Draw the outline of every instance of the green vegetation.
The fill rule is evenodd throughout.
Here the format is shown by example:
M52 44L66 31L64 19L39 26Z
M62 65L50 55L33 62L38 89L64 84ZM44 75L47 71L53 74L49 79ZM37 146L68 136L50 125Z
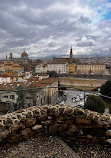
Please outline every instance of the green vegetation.
M84 108L89 110L94 111L101 113L103 113L105 108L105 104L102 98L98 97L99 96L89 95L87 98L86 102L84 106Z
M111 80L106 81L102 86L101 85L100 92L101 94L106 96L111 97ZM105 98L107 97L102 97L105 103L107 108L109 108L110 114L111 112L111 99Z
M109 80L107 81L105 81L107 82L103 84L100 89L100 93L103 95L111 97L111 81Z

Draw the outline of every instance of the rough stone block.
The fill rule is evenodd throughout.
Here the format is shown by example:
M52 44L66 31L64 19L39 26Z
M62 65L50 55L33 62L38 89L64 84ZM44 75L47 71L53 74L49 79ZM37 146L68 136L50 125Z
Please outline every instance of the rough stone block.
M36 120L37 119L33 118L28 119L30 118L26 119L25 125L26 127L30 127L36 124Z
M67 128L68 125L67 124L63 124L59 127L59 131L61 131Z
M36 126L32 127L32 130L37 130L42 129L42 125L34 125Z
M1 132L0 133L0 139L5 138L8 136L9 132L9 130L5 129L7 130L5 130Z
M107 130L106 132L106 136L111 137L111 130Z
M91 120L83 117L84 118L78 117L76 119L76 123L79 124L87 124L87 125L91 124Z
M30 132L31 131L30 128L25 128L27 129L22 130L21 134L24 135L28 135Z
M56 134L58 129L58 124L53 124L55 125L50 125L49 128L49 134Z
M78 126L76 126L72 124L73 125L68 126L68 131L71 133L76 132L78 128L76 127Z

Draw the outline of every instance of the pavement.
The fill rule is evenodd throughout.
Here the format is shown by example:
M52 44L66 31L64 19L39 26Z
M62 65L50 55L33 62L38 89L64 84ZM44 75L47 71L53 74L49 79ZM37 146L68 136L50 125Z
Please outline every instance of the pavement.
M21 143L6 147L7 148L0 148L0 158L80 158L71 148L58 137L54 136L46 137L40 137L42 136L35 138Z
M64 93L65 95L66 93L67 99L64 103L64 105L69 105L74 107L78 105L80 104L78 103L84 102L84 99L81 100L75 103L72 102L71 98L73 98L80 94L82 94L84 97L84 92L82 91L75 91L68 90L64 91ZM85 94L86 96L86 93Z

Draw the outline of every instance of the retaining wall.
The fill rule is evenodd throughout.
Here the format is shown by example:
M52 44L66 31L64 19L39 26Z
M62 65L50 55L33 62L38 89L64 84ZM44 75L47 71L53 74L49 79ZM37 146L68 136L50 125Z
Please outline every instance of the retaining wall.
M105 84L106 80L100 79L86 79L78 78L66 77L62 77L57 79L60 81L60 84L67 85L81 86L96 87L100 87L104 82Z
M37 106L24 109L4 115L0 116L0 144L2 145L6 143L14 143L25 140L40 135L58 135L62 138L66 138L73 140L77 140L84 141L90 143L90 142L99 143L111 142L111 116L107 115L100 115L99 113L81 109L75 108L68 106L63 106L57 105L55 106Z

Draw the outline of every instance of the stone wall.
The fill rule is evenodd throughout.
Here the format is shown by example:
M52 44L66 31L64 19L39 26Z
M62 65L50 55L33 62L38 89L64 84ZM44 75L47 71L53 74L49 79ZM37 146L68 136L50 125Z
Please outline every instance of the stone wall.
M65 85L81 86L95 87L99 87L104 83L107 81L103 79L86 79L78 78L66 77L62 77L58 79L60 82L60 84Z
M6 143L14 143L25 140L40 135L58 135L62 138L66 138L66 137L72 140L77 140L84 141L89 143L91 142L98 143L111 142L111 116L107 115L100 115L99 113L81 109L75 108L68 106L63 106L57 105L55 106L37 106L24 109L0 116L0 144L2 145Z

